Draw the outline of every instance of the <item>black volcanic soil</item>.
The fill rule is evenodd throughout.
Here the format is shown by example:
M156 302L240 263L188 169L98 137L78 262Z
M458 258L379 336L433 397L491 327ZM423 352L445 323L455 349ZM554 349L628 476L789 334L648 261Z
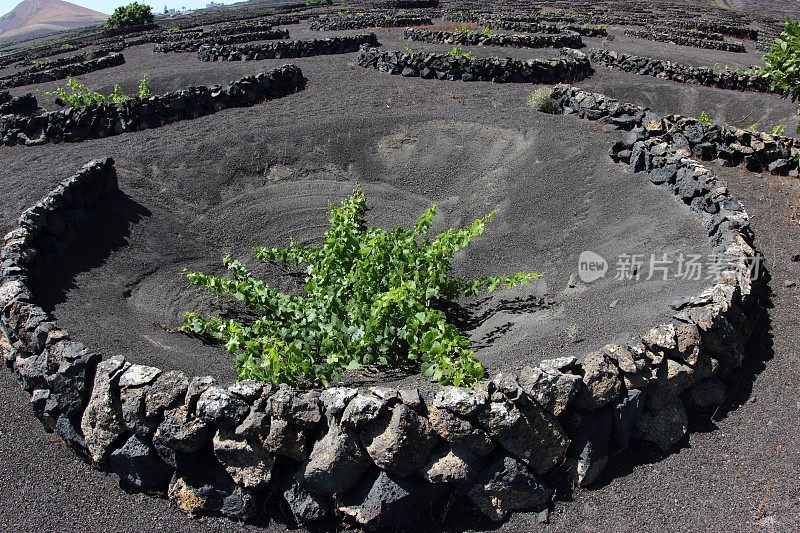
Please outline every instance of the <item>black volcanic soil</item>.
M133 361L233 379L230 358L222 351L161 330L152 323L176 324L182 311L207 305L207 297L188 288L179 276L182 267L212 268L226 251L246 258L253 244L283 244L289 237L313 241L324 229L326 204L343 198L357 182L365 186L371 205L370 220L379 225L407 224L431 202L440 206L440 228L463 223L498 206L501 211L482 239L456 262L460 273L483 275L526 268L549 272L544 283L479 303L472 315L490 317L470 333L490 369L514 368L541 358L585 351L635 333L669 316L669 302L698 290L704 283L622 282L611 279L568 289L580 250L590 249L613 260L618 253L705 252L703 230L671 196L609 161L606 148L620 134L576 118L544 116L526 107L527 94L536 87L406 79L356 67L352 55L293 60L310 79L307 91L286 98L153 130L75 144L1 148L4 194L0 195L0 228L9 229L20 212L91 158L110 155L116 159L123 196L114 199L96 217L97 232L60 271L59 277L42 286L59 320L77 338L109 355L122 352ZM557 502L550 526L538 526L535 514L515 514L499 531L790 531L800 520L800 440L793 428L800 409L796 371L800 293L784 281L800 281L800 263L790 261L800 250L800 187L796 180L768 177L727 169L733 192L746 204L772 276L774 308L762 319L767 333L755 332L752 352L731 400L715 422L698 423L680 451L664 458L637 448L614 460L598 486ZM164 500L119 491L115 478L92 470L42 429L9 372L0 372L0 480L6 512L0 515L0 530L177 531L286 530L280 523L237 525L223 519L188 520ZM579 85L667 113L699 115L700 110L737 125L795 123L793 104L774 96L695 87L601 69ZM192 54L153 54L151 45L125 50L127 64L81 78L107 93L117 81L130 93L145 73L159 93L196 84L221 83L289 61L200 64ZM625 38L619 32L607 48L701 64L735 64L735 55ZM452 531L493 528L457 504L446 517L424 518L419 527ZM379 39L389 48L448 49L399 39L401 30L379 30ZM548 57L553 51L486 48L474 49L481 55ZM323 36L289 25L293 37ZM566 331L574 326L584 341L574 344ZM289 282L268 269L265 274L277 284ZM525 305L547 295L550 305ZM38 89L20 86L14 94Z

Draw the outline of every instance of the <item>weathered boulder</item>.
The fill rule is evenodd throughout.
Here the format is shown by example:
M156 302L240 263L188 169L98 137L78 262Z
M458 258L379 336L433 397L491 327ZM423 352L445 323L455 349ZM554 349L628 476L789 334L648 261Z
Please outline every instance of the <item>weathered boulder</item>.
M230 393L224 388L214 385L207 387L198 398L196 408L197 416L204 421L212 425L222 428L228 428L235 427L245 417L249 410L248 406L244 401Z
M94 383L90 399L81 421L81 429L84 436L89 455L93 462L97 464L104 464L115 443L125 432L122 415L118 408L119 396L118 382L120 377L130 365L123 358L112 358L99 363L96 370Z
M638 438L655 444L663 451L669 451L687 432L688 417L682 402L678 398L671 400L664 408L654 411L648 410L643 413L639 421L638 430Z
M623 449L628 447L630 440L641 416L645 406L645 394L640 390L636 389L632 389L612 406L613 424L613 428L612 433L614 445L619 449Z
M247 489L254 489L264 486L270 481L275 458L257 443L248 440L236 438L231 430L219 430L212 440L215 457L220 462L236 484Z
M575 398L575 405L580 408L588 410L600 408L617 399L621 393L622 385L618 370L611 360L601 352L593 352L586 355L578 368L582 376L582 384Z
M537 368L526 366L521 370L518 382L523 391L533 399L543 408L556 416L561 415L574 398L580 387L581 378L576 375L563 372L549 365L541 366Z
M460 483L468 481L474 478L482 467L485 461L481 458L466 450L455 448L448 448L438 453L434 453L428 462L421 470L423 478L432 483Z
M401 475L410 475L424 466L438 438L431 428L429 422L404 404L397 404L388 415L367 424L361 432L361 439L369 455L378 467L390 473Z
M536 474L542 474L555 466L564 458L570 441L557 419L530 401L522 398L516 405L508 400L492 401L479 412L479 421L482 427L506 450L528 465Z
M175 409L166 411L163 420L159 425L154 434L153 441L176 451L187 453L191 453L200 449L209 441L210 433L208 426L203 420L191 416L187 406L180 406Z
M301 524L305 524L322 518L330 513L333 509L333 503L330 499L314 493L304 490L297 481L292 481L289 485L283 492L283 496L297 522Z
M565 427L573 439L568 454L575 459L574 479L581 486L587 486L594 482L602 472L607 462L612 429L612 411L610 405L593 411L586 411L572 410L563 417Z
M483 470L468 491L468 496L481 512L494 521L502 521L509 512L517 510L536 509L547 504L550 494L549 490L543 486L535 474L515 458L506 456L499 459Z
M120 484L125 491L137 492L163 490L169 482L173 472L160 458L149 442L134 434L125 443L122 447L111 453L108 462L108 467L120 477Z
M357 436L351 432L331 422L325 436L315 443L308 459L300 469L299 474L303 488L327 496L345 493L356 485L372 464L369 457L363 449Z
M343 496L338 507L338 511L352 518L359 523L371 529L391 527L396 528L410 523L422 512L429 511L443 499L451 490L447 485L435 485L413 478L395 476L381 470L376 476L365 480L360 489Z

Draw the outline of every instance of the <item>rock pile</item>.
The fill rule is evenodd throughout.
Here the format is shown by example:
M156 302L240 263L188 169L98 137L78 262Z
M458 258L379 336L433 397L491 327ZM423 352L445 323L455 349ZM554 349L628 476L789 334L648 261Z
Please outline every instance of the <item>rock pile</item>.
M557 24L537 22L522 22L503 19L481 19L480 24L495 29L519 32L531 33L555 34L572 32L589 37L606 37L609 35L606 27L595 25L583 25Z
M294 65L285 65L274 70L238 80L225 87L217 86L208 87L200 86L156 96L146 99L132 98L117 104L107 103L81 108L70 108L29 117L18 115L8 115L0 117L0 139L4 145L22 144L30 146L54 142L75 142L153 128L177 121L196 118L215 113L226 108L249 106L268 100L292 94L304 88L306 83L300 68Z
M34 113L39 109L38 103L36 97L31 92L18 97L12 97L8 92L4 91L0 93L0 115L12 114L27 115Z
M475 81L490 81L500 83L554 83L579 81L591 75L592 70L588 58L580 52L570 49L561 49L559 57L547 60L536 59L528 60L520 60L508 58L452 58L442 54L392 51L364 46L359 52L357 62L361 66L406 77L420 77L428 79Z
M230 46L202 45L198 52L198 58L202 61L236 61L291 58L348 53L357 51L361 45L366 44L373 46L380 45L374 33L349 36L318 39L285 41L260 45Z

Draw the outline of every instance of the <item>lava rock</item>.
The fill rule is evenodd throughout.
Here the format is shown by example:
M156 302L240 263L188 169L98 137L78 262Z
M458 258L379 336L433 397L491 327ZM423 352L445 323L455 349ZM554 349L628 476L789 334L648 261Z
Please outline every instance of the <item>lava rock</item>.
M100 465L104 464L118 438L122 436L125 430L121 414L117 407L119 399L118 380L130 364L121 358L112 358L99 363L96 370L94 383L90 399L81 421L81 429L85 439L89 455L94 463Z
M250 409L246 403L223 388L218 386L209 386L199 397L196 408L198 417L209 424L223 428L229 428L234 427L241 422Z
M550 496L549 490L545 488L535 474L522 463L511 457L506 456L497 460L482 471L475 482L467 492L469 498L483 514L495 521L502 521L512 511L530 509L536 509L547 504Z
M409 475L415 472L425 465L430 454L439 439L431 428L429 422L404 404L398 404L392 409L390 414L370 423L365 426L360 435L367 452L377 466L387 472L399 475Z
M662 409L655 411L649 410L644 412L639 420L638 433L639 438L656 444L663 451L669 451L687 432L688 417L682 402L678 399L674 399Z
M323 438L316 442L313 447L308 459L301 468L300 473L301 485L306 489L327 496L345 493L356 485L372 464L368 456L361 446L358 437L349 431L335 424L331 424Z
M275 458L258 444L248 440L235 438L234 434L229 430L219 430L212 440L215 457L220 462L236 484L247 489L255 489L264 486L270 481Z
M166 487L172 475L172 470L163 462L150 444L138 436L134 435L129 438L122 447L111 453L108 462L109 468L120 477L120 484L124 490L132 492L142 492L162 489Z

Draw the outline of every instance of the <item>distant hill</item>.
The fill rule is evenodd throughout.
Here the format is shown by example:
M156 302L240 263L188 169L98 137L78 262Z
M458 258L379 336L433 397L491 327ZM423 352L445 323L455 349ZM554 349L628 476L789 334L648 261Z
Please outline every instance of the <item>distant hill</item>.
M103 23L108 18L105 14L61 0L24 0L10 12L0 17L0 39L19 38L23 37L30 38L41 37L61 31Z

